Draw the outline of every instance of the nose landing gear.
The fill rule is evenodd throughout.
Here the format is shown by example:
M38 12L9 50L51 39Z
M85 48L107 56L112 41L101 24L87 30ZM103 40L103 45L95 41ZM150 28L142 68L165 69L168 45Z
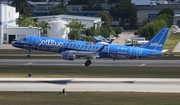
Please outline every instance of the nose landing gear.
M30 58L30 54L31 50L27 50L28 52L27 58Z

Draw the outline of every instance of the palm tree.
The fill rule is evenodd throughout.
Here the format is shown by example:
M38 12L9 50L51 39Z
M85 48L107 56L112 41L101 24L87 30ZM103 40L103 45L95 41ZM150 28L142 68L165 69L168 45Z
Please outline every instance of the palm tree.
M77 18L76 20L72 20L69 24L66 24L66 27L70 28L70 30L75 31L77 31L78 34L76 35L75 39L80 39L80 33L84 28L85 30L85 26L87 25L80 23L82 22L78 22Z
M28 27L29 25L34 26L36 25L34 20L30 17L26 15L20 15L18 21L18 25L24 27Z
M70 28L72 30L80 30L84 29L86 25L84 24L83 24L76 19L77 20L73 20L68 24L65 25Z
M47 33L47 28L50 28L50 26L48 26L48 22L44 21L36 21L36 25L37 27L41 27L43 31L43 33Z

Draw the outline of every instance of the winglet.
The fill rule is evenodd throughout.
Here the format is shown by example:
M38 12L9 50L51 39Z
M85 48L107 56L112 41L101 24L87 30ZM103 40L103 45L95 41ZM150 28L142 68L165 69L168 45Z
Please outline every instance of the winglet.
M106 45L104 45L96 52L102 52L102 51Z
M114 40L115 39L112 39L107 43L111 44Z

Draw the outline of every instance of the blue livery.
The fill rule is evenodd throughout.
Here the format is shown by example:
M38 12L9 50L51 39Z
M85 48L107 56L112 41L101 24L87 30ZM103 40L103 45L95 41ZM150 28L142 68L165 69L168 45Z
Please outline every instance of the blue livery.
M124 58L129 59L136 58L136 59L140 58L149 57L161 57L163 54L163 47L169 32L169 28L164 28L160 30L160 32L155 35L149 42L142 46L138 47L125 46L114 44L102 42L90 42L74 40L69 40L56 38L52 38L35 36L26 36L23 38L13 42L12 46L19 48L26 49L30 53L31 50L44 51L61 53L61 55L62 59L71 60L73 60L77 58L82 56L86 58L85 66L89 66L91 64L91 60L89 59L104 58L110 58L114 60L116 59L120 59ZM26 57L30 57L29 53Z

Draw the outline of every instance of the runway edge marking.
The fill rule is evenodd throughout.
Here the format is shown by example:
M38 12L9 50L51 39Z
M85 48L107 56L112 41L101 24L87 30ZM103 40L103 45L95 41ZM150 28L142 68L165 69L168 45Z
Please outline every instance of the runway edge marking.
M138 66L145 66L147 64L144 63L140 65Z
M31 62L27 63L23 65L31 65L33 63Z

